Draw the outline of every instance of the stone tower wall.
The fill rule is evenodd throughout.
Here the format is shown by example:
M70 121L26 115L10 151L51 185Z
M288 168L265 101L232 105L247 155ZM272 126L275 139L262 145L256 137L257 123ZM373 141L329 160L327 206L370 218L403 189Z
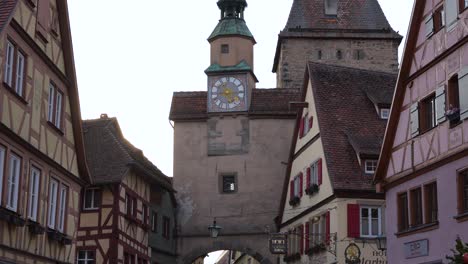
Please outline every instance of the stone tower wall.
M277 86L280 88L302 88L306 64L310 61L340 65L370 70L381 71L396 73L398 70L398 52L399 40L393 39L323 39L301 38L287 38L282 40L279 60L277 72ZM337 59L337 51L341 49L341 59ZM319 51L321 51L322 57L320 58Z

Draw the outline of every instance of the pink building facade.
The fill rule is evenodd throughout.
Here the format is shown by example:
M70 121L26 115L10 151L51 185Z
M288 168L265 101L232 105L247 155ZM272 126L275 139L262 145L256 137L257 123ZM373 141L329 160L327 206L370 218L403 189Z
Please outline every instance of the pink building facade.
M450 249L454 248L457 235L466 243L468 240L468 42L468 10L468 1L450 0L416 0L415 2L403 59L383 147L375 178L379 190L386 192L386 230L388 257L388 263L448 263L445 255L452 255Z

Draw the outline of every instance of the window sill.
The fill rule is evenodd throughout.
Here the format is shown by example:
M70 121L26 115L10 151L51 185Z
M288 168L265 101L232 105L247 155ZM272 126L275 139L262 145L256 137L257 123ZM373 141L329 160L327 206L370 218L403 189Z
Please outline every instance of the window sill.
M53 123L49 121L47 121L47 122L49 126L50 127L57 133L61 136L65 135L64 134L64 132Z
M84 213L94 213L99 212L99 209L101 208L83 208L82 211Z
M458 223L468 221L468 211L466 212L465 212L453 217L453 218L457 220Z
M398 238L408 236L419 233L421 233L437 229L439 228L439 223L437 220L436 222L425 224L419 225L414 227L410 227L408 230L404 230L396 233L395 234Z
M3 82L3 85L5 88L7 90L21 103L25 105L28 105L28 102L24 99L25 98L17 93L16 92L13 88L8 85L7 83Z

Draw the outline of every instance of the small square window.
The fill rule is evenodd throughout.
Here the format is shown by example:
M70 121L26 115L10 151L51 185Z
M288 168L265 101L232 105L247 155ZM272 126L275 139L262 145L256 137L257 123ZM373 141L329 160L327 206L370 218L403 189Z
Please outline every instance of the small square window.
M343 57L342 51L341 50L337 50L336 53L336 58L339 60L341 60Z
M97 188L92 188L85 190L84 201L84 210L88 210L97 209L100 207L101 199L101 190Z
M237 186L236 175L234 174L229 174L227 175L222 175L222 192L225 193L233 193L237 191Z
M390 109L386 108L384 108L380 110L380 117L381 119L385 119L385 120L389 119L390 111Z
M222 44L221 47L221 53L226 54L230 53L229 52L229 45L227 44Z
M375 160L366 160L365 163L365 173L368 174L374 174L376 170L377 166L377 162L379 161Z
M325 0L325 14L328 15L332 15L336 16L337 15L338 5L338 0Z

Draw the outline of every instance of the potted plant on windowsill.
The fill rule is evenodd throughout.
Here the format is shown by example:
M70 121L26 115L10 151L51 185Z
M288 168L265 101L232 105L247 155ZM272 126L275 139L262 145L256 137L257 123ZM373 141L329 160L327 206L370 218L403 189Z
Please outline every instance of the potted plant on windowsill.
M319 188L318 184L311 184L306 190L305 192L307 193L305 194L312 195L317 192L318 192Z
M59 232L55 230L49 228L47 231L48 238L51 240L60 241L62 240L62 234Z
M449 110L446 111L445 115L450 122L450 124L457 124L460 120L460 109L451 105L450 106Z
M301 199L297 196L293 197L289 202L289 203L291 206L295 206L295 205L299 204L300 200Z
M322 251L325 251L326 249L326 248L325 244L321 243L319 244L317 244L312 247L313 254L314 253L318 253Z

